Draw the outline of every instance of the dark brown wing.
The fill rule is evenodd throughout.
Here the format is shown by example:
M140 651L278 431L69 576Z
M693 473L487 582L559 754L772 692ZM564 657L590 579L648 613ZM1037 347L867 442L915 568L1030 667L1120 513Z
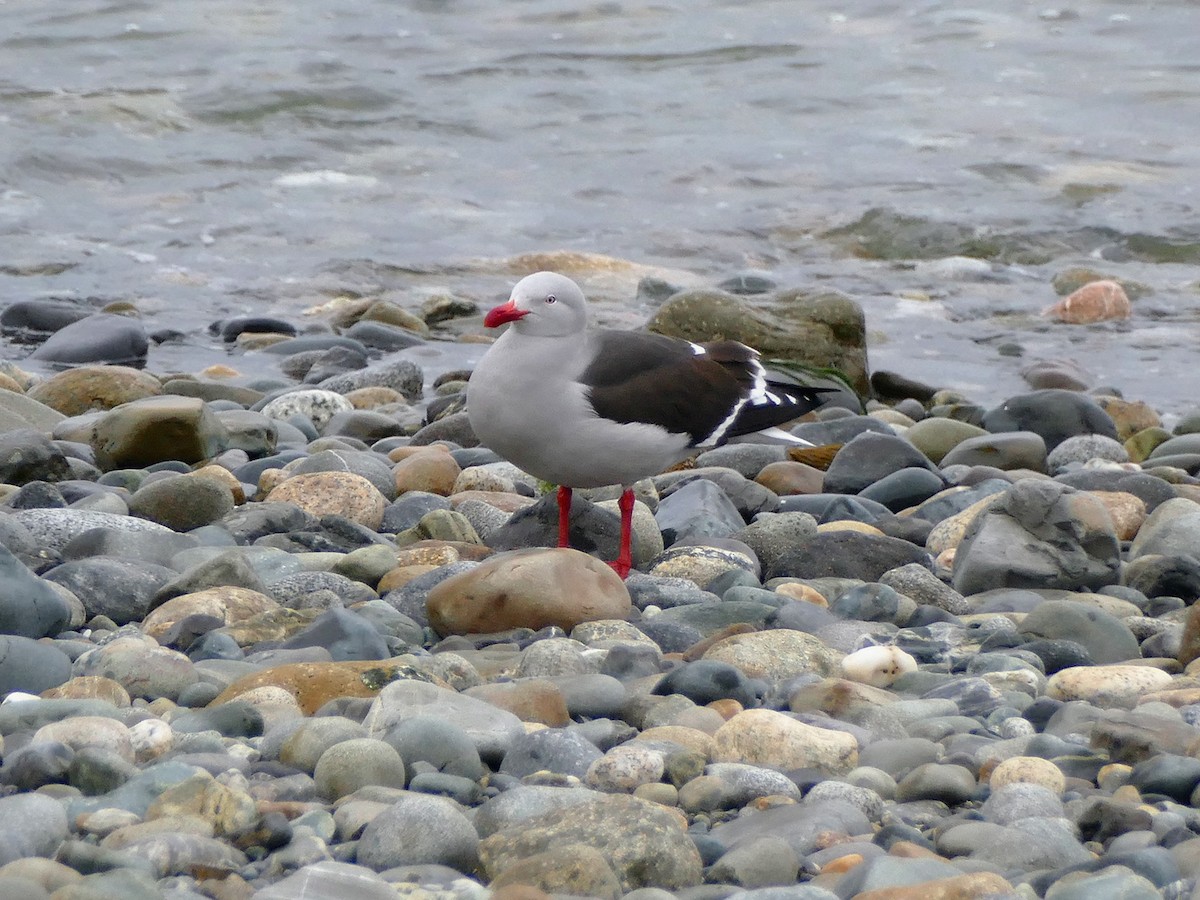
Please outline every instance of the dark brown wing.
M659 335L638 332L602 331L594 333L595 358L579 378L588 387L591 403L599 416L623 423L641 422L660 426L670 432L688 435L692 445L721 443L734 436L753 432L790 420L820 405L818 390L769 382L754 350L736 341L722 341L699 345Z

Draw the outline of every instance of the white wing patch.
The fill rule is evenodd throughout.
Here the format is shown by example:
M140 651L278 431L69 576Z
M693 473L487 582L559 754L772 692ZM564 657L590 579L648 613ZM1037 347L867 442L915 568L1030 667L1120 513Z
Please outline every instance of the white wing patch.
M693 342L688 342L689 346L691 347L692 351L695 356L702 356L707 355L707 350L702 346Z

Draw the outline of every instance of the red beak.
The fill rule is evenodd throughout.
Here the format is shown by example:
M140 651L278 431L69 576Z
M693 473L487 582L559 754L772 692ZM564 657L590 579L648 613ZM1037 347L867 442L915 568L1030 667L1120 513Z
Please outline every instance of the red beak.
M485 327L494 328L506 323L516 321L528 315L529 311L517 308L515 301L510 299L507 303L494 308L485 316L484 323Z

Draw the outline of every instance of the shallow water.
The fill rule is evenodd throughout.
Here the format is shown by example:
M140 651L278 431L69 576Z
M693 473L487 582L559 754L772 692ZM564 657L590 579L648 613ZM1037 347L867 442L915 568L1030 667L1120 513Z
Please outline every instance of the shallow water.
M515 279L512 267L489 261L552 248L606 254L707 283L753 269L785 285L835 286L857 298L867 311L873 365L964 390L988 403L1023 388L1018 371L1034 359L1075 358L1104 383L1170 412L1196 404L1200 381L1189 375L1200 329L1200 143L1194 139L1200 115L1200 6L1189 0L1159 3L991 4L691 0L686 3L465 2L203 3L9 0L0 11L0 302L49 295L135 300L152 327L182 327L190 338L152 350L151 370L195 369L213 360L207 322L236 312L276 312L292 318L340 293L387 291L412 306L441 286L489 303ZM1036 314L1055 300L1050 277L1080 263L1148 286L1129 324L1051 327ZM583 267L610 320L636 325L648 311L633 300L633 283ZM987 259L987 270L931 261L963 253ZM874 233L870 210L884 210L885 239ZM1022 356L999 355L1003 343L1018 343Z

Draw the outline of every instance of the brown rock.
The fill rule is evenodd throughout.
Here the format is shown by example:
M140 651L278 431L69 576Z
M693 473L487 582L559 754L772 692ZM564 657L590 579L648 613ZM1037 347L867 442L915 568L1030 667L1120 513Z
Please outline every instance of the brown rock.
M414 579L437 569L438 565L422 564L417 563L397 567L388 571L380 580L376 587L378 592L381 596L392 590L402 587Z
M1161 419L1158 413L1144 401L1131 401L1111 396L1097 396L1093 398L1112 419L1117 429L1118 440L1124 442L1139 432L1149 428L1161 427Z
M1085 324L1116 319L1128 319L1131 313L1131 305L1129 299L1121 285L1114 281L1100 280L1085 285L1057 303L1043 311L1044 316L1069 324Z
M895 886L866 891L857 894L854 900L981 900L986 897L1011 895L1015 892L1012 884L998 874L987 872L977 872L904 886Z
M585 844L557 846L517 861L496 876L489 886L494 889L518 885L530 885L552 894L615 900L622 895L620 882L604 854Z
M44 691L40 696L45 699L97 699L106 701L120 708L130 707L131 701L130 695L119 682L104 676L77 676L61 685Z
M564 697L560 689L551 681L539 678L526 678L510 682L494 682L470 688L462 693L484 701L494 706L511 712L524 722L543 724L550 727L564 727L570 723L570 718Z
M84 366L60 372L28 391L28 396L68 416L76 416L94 410L109 410L124 403L162 394L162 386L158 379L140 370L123 366Z
M221 783L207 773L192 776L168 788L152 801L144 817L149 821L159 818L188 816L199 818L212 824L215 835L233 835L245 830L256 822L258 815L254 799L247 793L232 789Z
M230 470L221 465L205 465L195 471L187 477L211 480L227 488L235 504L239 505L246 502L244 486Z
M398 495L410 491L423 491L448 497L453 491L454 485L461 470L458 464L444 447L422 447L425 452L413 454L397 462L392 470Z
M782 496L787 495L810 494L820 493L823 484L824 474L822 470L800 462L788 461L772 462L762 468L754 480L765 487Z
M407 405L407 401L402 394L391 388L383 386L371 386L356 389L345 394L345 399L350 402L355 409L362 410L373 410L380 407L394 404Z
M265 641L281 641L291 637L308 627L323 611L315 608L296 610L281 607L266 610L239 621L235 621L218 629L232 638L242 647L252 646Z
M329 700L341 697L375 697L381 688L392 681L404 679L428 682L447 687L443 680L414 666L412 657L398 657L384 661L350 661L327 663L293 663L274 667L247 675L235 681L213 700L210 707L236 699L243 694L260 687L279 687L293 695L305 715L311 715Z
M1188 667L1191 663L1200 658L1200 603L1194 603L1188 608L1184 622L1184 629L1178 659L1181 665Z
M774 588L775 592L791 599L807 602L824 608L828 608L828 602L824 595L811 586L797 582L785 582Z
M800 674L815 673L824 676L840 675L840 665L843 654L831 648L814 635L789 629L774 629L765 631L734 635L715 644L705 653L703 658L733 664L751 678L764 678L778 682Z
M228 431L204 401L199 399L168 395L142 399L123 404L105 413L93 426L89 439L99 464L107 468L140 468L168 460L177 460L190 464L214 457L228 447L230 438Z
M331 514L340 515L373 530L379 529L387 501L377 488L367 479L355 473L330 471L296 475L288 478L272 490L267 499L272 502L291 502L315 516Z
M623 619L630 613L631 602L623 581L604 563L575 549L521 550L490 557L475 568L441 582L430 592L427 605L431 626L441 635L498 632L520 627L537 629L555 624L568 632L581 622L603 619Z
M244 622L262 613L279 609L279 604L271 598L247 588L228 586L222 586L174 597L151 611L142 624L142 630L157 640L179 621L188 616L197 614L213 616L222 619L225 625Z
M794 712L821 711L835 718L856 721L855 716L870 709L887 706L897 701L898 697L886 689L839 678L827 678L821 681L803 685L789 696L789 708Z

